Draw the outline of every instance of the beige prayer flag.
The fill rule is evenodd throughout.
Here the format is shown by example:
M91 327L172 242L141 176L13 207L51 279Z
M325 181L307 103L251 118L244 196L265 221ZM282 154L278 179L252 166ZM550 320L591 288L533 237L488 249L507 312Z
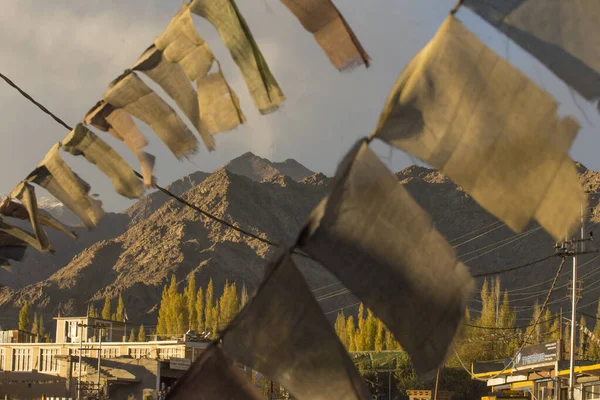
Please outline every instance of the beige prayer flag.
M249 91L257 107L262 114L266 114L276 111L285 98L254 39L247 24L233 0L193 0L189 5L191 12L201 16L214 25L242 73Z
M29 209L33 209L34 214L37 209L37 202L35 199L34 187L25 182L22 182L13 190L10 196L0 201L0 215L18 219L31 221ZM37 218L40 224L62 232L74 239L78 238L76 234L50 215L45 213L40 213L38 209ZM11 200L11 197L19 199L21 203L18 203ZM27 205L25 204L31 201L31 205ZM31 194L25 196L30 190Z
M16 243L18 245L21 243L25 243L30 246L41 252L49 252L54 253L54 251L49 244L46 237L46 243L43 243L35 237L29 233L17 227L11 225L5 221L0 217L0 239L8 235L13 237L15 239L5 239L5 243L0 243L0 248L6 244Z
M111 181L117 193L129 198L140 198L144 193L144 186L136 176L132 169L122 157L104 141L81 124L78 124L67 136L62 142L62 149L76 156L82 155L91 163L96 165L100 171L104 173Z
M25 182L20 182L13 190L8 197L0 203L0 214L11 217L28 216L20 219L26 219L30 221L33 232L32 238L35 238L37 245L37 249L43 252L54 252L46 234L40 224L39 211L37 206L37 202L33 186ZM14 203L9 199L16 198L20 200L22 204Z
M560 78L590 101L600 99L600 0L575 0L571 1L549 0L519 0L515 1L499 0L465 0L464 4L542 62ZM600 112L600 102L598 108Z
M390 93L373 136L415 155L430 165L442 171L469 194L483 207L502 220L515 231L520 232L533 217L558 241L579 224L580 207L587 201L567 152L580 126L571 118L559 118L555 101L520 72L482 43L457 20L450 15L435 36L408 65ZM557 190L548 190L557 185L567 189L557 197Z
M197 82L200 118L207 126L210 133L214 134L232 129L245 122L245 117L242 112L237 95L225 80L219 65L207 43L202 39L195 29L188 4L184 4L178 13L171 21L167 28L155 41L156 47L163 51L164 58L169 61L179 63L190 80ZM215 63L218 68L218 72L208 74Z
M133 70L142 72L149 76L152 80L159 84L168 95L172 98L194 126L200 135L205 145L209 151L214 150L215 146L214 139L210 133L205 123L201 120L197 94L187 76L182 68L179 64L167 61L163 56L162 51L153 46L146 50L138 60Z
M456 260L454 251L443 237L435 228L431 219L379 159L364 140L354 146L339 166L329 195L314 209L298 241L300 248L322 264L385 323L406 352L410 355L417 372L425 374L433 371L442 364L454 340L465 311L473 281L466 267Z
M243 375L240 368L227 359L217 345L213 344L204 350L182 377L178 379L166 396L166 400L263 400L262 396L253 385L251 381L246 379Z
M27 243L9 234L5 233L0 229L0 266L10 265L10 260L20 261L24 258L27 247ZM6 223L0 218L0 227L8 227Z
M368 55L343 17L331 0L281 0L284 5L295 15L306 30L312 33L320 46L327 55L334 66L339 70L343 70L363 64L368 68L370 59Z
M83 221L88 228L94 228L104 214L100 201L94 199L88 195L90 186L71 170L60 156L59 151L61 145L56 143L48 153L44 159L32 173L27 177L27 181L36 183L47 190Z
M124 110L116 108L102 100L95 105L86 115L83 122L104 131L108 131L112 136L125 143L128 148L135 154L139 161L145 186L149 188L153 186L153 180L152 176L155 160L154 156L143 151L141 149L147 146L148 143L146 139L137 127L132 117Z
M326 400L333 399L360 400L369 398L369 393L347 352L311 292L302 275L290 257L288 251L283 251L267 269L264 279L255 295L223 332L223 351L231 358L249 367L266 375L286 388L296 400Z
M210 132L213 133L230 130L236 127L245 121L245 116L242 114L238 97L229 86L225 80L220 70L206 76L201 79L197 80L199 107L200 106L202 118L207 125Z
M142 81L134 72L128 71L113 81L104 96L106 102L117 108L122 108L130 114L146 123L160 138L177 158L182 158L197 151L197 139L171 107Z

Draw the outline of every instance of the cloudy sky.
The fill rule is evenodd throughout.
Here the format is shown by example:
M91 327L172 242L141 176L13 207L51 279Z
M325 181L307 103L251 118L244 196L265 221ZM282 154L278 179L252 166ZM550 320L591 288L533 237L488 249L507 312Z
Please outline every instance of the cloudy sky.
M238 0L239 6L244 14L264 55L287 98L281 111L267 116L260 116L250 98L240 73L213 27L199 17L195 17L196 27L209 44L224 68L225 76L239 96L248 121L246 125L217 137L217 150L211 153L202 150L188 161L178 162L159 140L144 126L143 131L151 141L149 151L157 156L156 174L159 184L166 184L196 170L212 171L231 159L248 151L275 161L294 158L311 169L331 175L340 159L357 138L368 135L374 127L389 90L404 67L416 53L433 35L456 0L337 0L336 3L372 58L372 67L355 69L350 73L340 73L333 68L314 40L278 0ZM55 0L48 2L29 0L4 0L0 19L0 70L68 123L74 126L101 97L110 81L131 65L165 27L181 5L181 0ZM36 166L53 144L61 140L68 132L0 80L0 116L2 123L0 154L0 193L7 193ZM560 113L574 115L583 127L570 154L589 168L600 170L600 158L596 156L600 143L600 119L593 106L571 91L539 63L463 7L457 16L486 43L556 97L560 104ZM65 157L73 168L85 178L111 211L123 210L131 202L115 194L109 181L83 160ZM393 151L390 164L394 171L413 164L415 160L399 151ZM135 167L136 161L121 143L103 135ZM380 143L374 148L383 157L388 157L389 149Z

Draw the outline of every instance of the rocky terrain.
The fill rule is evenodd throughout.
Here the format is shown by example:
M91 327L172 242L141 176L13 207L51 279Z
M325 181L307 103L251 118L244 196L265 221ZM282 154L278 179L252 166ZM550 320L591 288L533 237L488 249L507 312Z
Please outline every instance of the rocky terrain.
M123 295L131 322L152 324L156 322L156 308L162 289L171 274L175 274L182 287L189 275L194 274L199 284L205 285L211 277L220 289L226 280L247 284L251 290L260 282L265 265L276 250L263 243L248 237L205 217L156 191L120 214L109 214L94 233L82 233L80 240L75 242L66 237L52 237L58 254L54 257L29 251L27 259L0 271L0 283L8 286L0 290L0 325L14 325L20 304L28 299L48 320L60 310L83 314L90 300L99 308L105 296ZM197 172L172 183L168 188L188 201L235 225L275 242L288 243L294 239L309 212L326 193L331 179L319 173L314 173L293 160L274 163L247 153L211 174ZM439 172L414 165L399 172L397 178L432 216L438 228L455 248L459 257L475 274L503 269L526 263L554 253L554 241L533 222L520 234L515 234L482 209L461 189ZM502 287L514 292L513 304L523 319L530 315L532 303L538 298L542 301L560 262L560 258L553 258L534 266L502 275ZM331 311L357 302L322 267L299 257L297 261L325 311ZM585 263L597 255L580 256L581 272L586 281L581 310L594 315L600 287L600 276L594 274L600 260ZM570 309L565 297L570 268L570 260L559 281L551 303L551 309ZM584 186L597 188L600 174L578 166ZM597 196L592 195L589 209L595 213L598 208ZM591 214L587 229L594 231L598 217ZM471 308L478 309L478 294L474 293Z

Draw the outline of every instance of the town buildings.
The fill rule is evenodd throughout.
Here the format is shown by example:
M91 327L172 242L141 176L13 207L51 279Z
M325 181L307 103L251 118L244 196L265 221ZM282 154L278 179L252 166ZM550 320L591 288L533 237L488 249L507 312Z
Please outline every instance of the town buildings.
M113 399L139 399L156 398L158 392L167 390L184 372L210 343L208 339L196 338L193 332L166 340L151 337L147 342L127 342L128 324L120 322L88 317L56 317L56 341L51 343L40 343L32 333L15 330L0 332L0 398L21 399L59 398L76 399L80 388L80 398L95 397L101 392Z

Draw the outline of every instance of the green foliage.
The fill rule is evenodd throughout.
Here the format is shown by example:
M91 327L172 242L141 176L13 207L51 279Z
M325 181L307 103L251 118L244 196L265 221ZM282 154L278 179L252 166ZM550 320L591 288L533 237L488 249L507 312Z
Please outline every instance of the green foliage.
M103 307L101 317L102 315L102 319L109 320L111 320L112 316L111 303L110 297L107 296L105 299L104 305Z
M240 308L246 305L249 300L249 297L246 285L243 282L242 288L240 300Z
M99 317L98 312L92 303L90 306L88 310L88 314L87 316L91 318L97 318Z
M204 314L205 316L204 297L203 289L204 288L200 287L197 292L196 297L196 301L195 305L196 311L196 321L195 328L200 332L205 330L205 322Z
M219 300L219 321L218 326L219 330L223 329L237 314L239 310L239 301L237 293L237 288L235 283L230 285L227 281L226 283L221 297Z
M340 312L337 317L334 326L334 328L342 344L347 348L349 347L348 337L348 333L346 329L346 320L343 312Z
M590 358L594 360L600 360L600 346L594 341L590 341ZM600 339L600 300L598 302L595 325L593 331L594 336L598 339Z
M157 332L160 336L179 336L191 329L201 332L209 331L215 339L218 333L236 316L240 309L240 299L236 283L225 282L221 296L215 302L214 291L214 285L211 278L205 290L202 286L197 288L195 278L191 276L182 294L178 292L176 279L173 275L168 286L163 287L162 296L158 311ZM243 297L247 290L244 285L241 292Z
M205 298L205 304L204 302L205 310L205 329L214 333L213 327L213 323L212 318L213 318L214 296L214 287L212 277L209 281L206 291Z
M588 336L584 332L582 328L586 328L586 321L584 316L581 317L579 324L579 338L577 352L579 359L585 360L588 359Z
M192 274L190 278L188 278L188 284L183 294L184 298L185 305L187 317L187 321L186 321L188 329L194 329L197 322L196 296L197 295L196 288L196 282L195 275Z
M130 335L128 339L128 342L134 342L136 341L135 330L133 329L131 329Z
M137 340L139 342L145 342L146 340L146 335L145 330L143 325L141 325L138 331Z
M123 299L121 294L119 294L117 307L114 320L122 322L126 321L125 320L125 307Z
M19 330L28 331L29 331L30 325L30 308L29 304L26 300L19 313Z
M36 311L34 314L33 325L32 323L31 333L38 335L39 335L38 316Z

